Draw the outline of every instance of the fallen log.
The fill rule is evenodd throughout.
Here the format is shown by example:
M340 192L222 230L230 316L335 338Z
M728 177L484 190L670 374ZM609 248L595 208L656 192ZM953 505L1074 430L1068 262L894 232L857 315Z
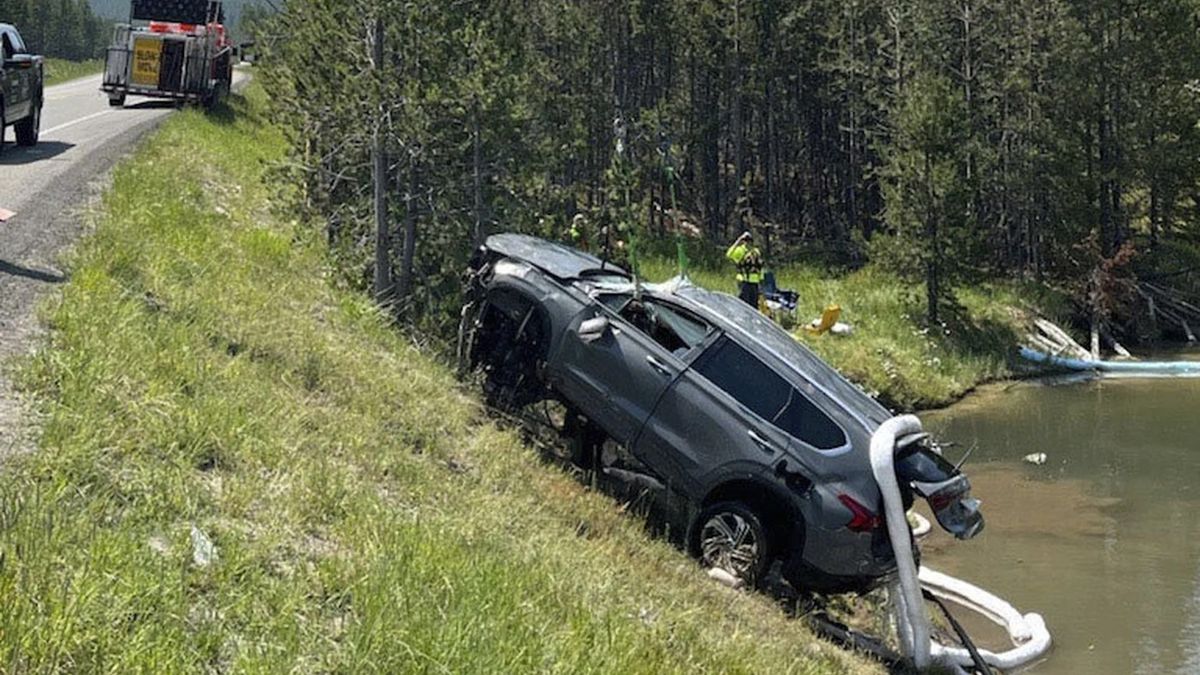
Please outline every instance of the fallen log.
M1087 358L1091 357L1091 352L1077 342L1061 328L1046 319L1036 319L1035 326L1053 343L1059 345L1054 351L1071 355L1078 358Z
M1133 359L1133 355L1120 343L1115 338L1110 331L1103 328L1101 330L1101 335L1106 342L1110 345L1112 349L1120 358Z

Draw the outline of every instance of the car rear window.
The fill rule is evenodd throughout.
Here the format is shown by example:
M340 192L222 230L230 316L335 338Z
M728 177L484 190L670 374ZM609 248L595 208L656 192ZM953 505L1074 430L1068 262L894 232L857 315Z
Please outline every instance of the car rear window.
M727 337L721 337L694 366L695 371L731 396L752 412L798 440L821 450L835 449L846 445L846 436L840 427L796 388L756 357Z

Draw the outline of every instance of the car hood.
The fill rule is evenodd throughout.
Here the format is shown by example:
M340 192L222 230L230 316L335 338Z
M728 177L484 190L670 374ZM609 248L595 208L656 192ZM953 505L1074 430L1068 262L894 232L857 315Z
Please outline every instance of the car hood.
M485 245L487 249L508 257L520 260L540 269L557 278L565 280L580 279L597 274L614 275L628 278L628 272L611 263L605 263L599 258L564 245L525 235L513 234L498 234L488 238Z

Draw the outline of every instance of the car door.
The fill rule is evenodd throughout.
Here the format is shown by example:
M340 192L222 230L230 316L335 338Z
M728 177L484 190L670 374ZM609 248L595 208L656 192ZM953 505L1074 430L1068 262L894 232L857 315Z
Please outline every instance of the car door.
M9 66L8 62L14 57L24 52L24 47L16 33L10 29L5 29L1 38L4 58L6 64L3 73L5 82L4 90L5 112L6 122L10 124L28 115L29 111L29 72L24 69Z
M577 405L619 443L632 445L663 393L687 367L682 359L692 348L687 341L703 340L707 333L706 325L699 333L681 339L672 328L655 318L662 315L661 304L654 300L633 298L627 295L612 295L575 318L564 339L562 364L569 382L564 389L575 394ZM589 333L582 328L599 318L607 324L600 333Z
M4 63L0 65L0 95L5 103L6 121L14 114L7 109L16 102L17 83L15 79L16 69L7 65L9 61L15 53L11 38L6 29L0 29L0 49Z
M762 465L773 467L784 458L791 442L790 436L771 422L786 407L792 395L792 386L768 366L727 335L719 335L663 395L646 427L635 451L648 465L672 466L661 471L677 477L683 490L696 498L702 494L715 471L734 466L760 469Z

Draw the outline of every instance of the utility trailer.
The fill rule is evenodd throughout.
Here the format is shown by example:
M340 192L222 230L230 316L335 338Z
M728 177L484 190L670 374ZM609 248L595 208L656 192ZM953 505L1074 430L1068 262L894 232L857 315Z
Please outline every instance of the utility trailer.
M211 107L227 95L231 89L235 50L224 28L224 10L222 0L131 0L130 23L117 25L113 42L108 50L102 87L112 107L124 107L128 95L137 95Z

